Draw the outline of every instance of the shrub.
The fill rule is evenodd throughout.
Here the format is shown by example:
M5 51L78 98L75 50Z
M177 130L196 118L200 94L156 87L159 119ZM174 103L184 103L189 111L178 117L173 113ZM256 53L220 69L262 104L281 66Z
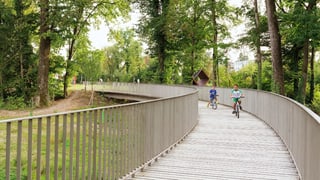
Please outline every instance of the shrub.
M23 97L19 97L11 96L6 99L5 108L9 110L14 110L19 109L26 108L27 105L26 104L24 101L24 98Z
M0 108L3 108L5 105L4 101L2 100L4 99L0 99Z
M314 98L311 105L311 109L316 113L319 115L320 115L320 92L318 91L316 91Z

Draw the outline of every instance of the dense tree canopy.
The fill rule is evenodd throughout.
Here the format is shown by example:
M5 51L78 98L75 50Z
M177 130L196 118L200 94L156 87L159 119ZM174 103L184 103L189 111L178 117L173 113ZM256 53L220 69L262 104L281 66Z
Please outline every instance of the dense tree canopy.
M105 81L133 81L174 84L190 84L194 73L202 68L210 77L210 83L228 87L237 82L241 87L254 88L281 93L309 106L315 109L320 109L319 50L320 33L319 12L319 2L315 0L275 0L260 1L256 0L244 1L241 8L232 7L227 0L139 0L134 1L118 0L99 0L95 1L87 0L7 0L0 3L0 106L13 99L20 99L28 106L40 100L40 106L49 104L50 100L58 96L66 97L69 83L75 75L91 81L96 81L101 78ZM98 26L102 20L109 25L109 40L115 43L110 46L100 50L95 50L91 47L88 35L91 26ZM250 63L238 72L231 68L235 60L229 58L229 49L248 45L255 54L255 63ZM142 15L135 29L127 29L121 30L113 28L113 23L120 23L127 19L130 9L139 10ZM245 23L246 27L239 41L230 38L231 29L241 23ZM265 6L268 11L258 9ZM92 69L96 70L94 74Z

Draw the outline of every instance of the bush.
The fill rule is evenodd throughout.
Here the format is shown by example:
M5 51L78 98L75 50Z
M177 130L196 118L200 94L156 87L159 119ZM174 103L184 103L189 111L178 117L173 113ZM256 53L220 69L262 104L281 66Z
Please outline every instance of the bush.
M319 115L320 115L320 92L318 91L316 91L314 98L311 105L311 109L316 113Z
M4 99L0 99L0 109L4 107L5 105L4 101L2 100Z
M24 99L23 97L19 97L11 96L6 99L5 108L9 110L13 110L26 108L27 106L25 102L24 103Z

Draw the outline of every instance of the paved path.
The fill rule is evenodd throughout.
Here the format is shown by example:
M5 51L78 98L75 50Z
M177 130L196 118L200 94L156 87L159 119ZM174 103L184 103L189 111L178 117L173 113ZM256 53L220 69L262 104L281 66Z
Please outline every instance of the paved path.
M183 143L179 145L168 154L154 163L143 172L136 173L136 179L140 179L159 180L163 179L178 180L202 180L217 179L221 180L228 179L250 179L254 180L261 179L299 179L295 166L285 146L278 136L270 127L260 120L249 114L244 112L240 112L240 119L236 119L231 113L231 109L227 107L219 106L217 111L206 108L206 103L199 101L199 124Z

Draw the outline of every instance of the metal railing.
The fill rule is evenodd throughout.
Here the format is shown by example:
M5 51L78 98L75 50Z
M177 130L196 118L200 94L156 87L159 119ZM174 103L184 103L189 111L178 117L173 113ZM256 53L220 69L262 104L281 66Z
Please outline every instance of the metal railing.
M320 117L309 109L293 100L283 96L268 92L245 89L243 91L245 95L242 105L244 110L252 114L261 119L274 129L274 130L281 138L286 145L294 160L300 176L302 179L311 180L318 180L320 176ZM217 91L219 95L218 99L219 103L230 106L232 102L230 98L231 89L217 88ZM199 87L199 99L207 101L208 97L209 87Z
M142 168L162 154L168 151L191 131L198 122L198 97L197 90L192 88L155 85L114 83L95 86L95 90L109 90L148 95L162 98L136 103L68 112L42 116L37 116L0 121L0 179L70 179L117 179L125 177L139 168Z

